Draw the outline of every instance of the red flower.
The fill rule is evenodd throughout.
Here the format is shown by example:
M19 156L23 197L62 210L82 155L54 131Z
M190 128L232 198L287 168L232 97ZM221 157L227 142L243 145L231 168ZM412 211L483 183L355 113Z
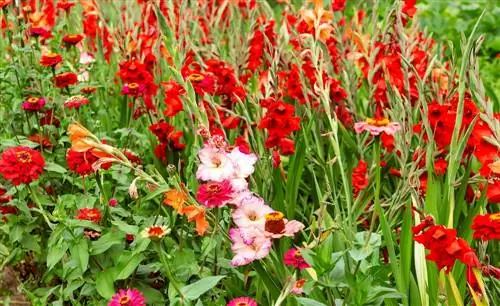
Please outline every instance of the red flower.
M164 94L165 92L165 99L164 101L167 107L167 108L164 112L164 116L169 117L173 117L178 113L183 110L183 105L181 97L185 92L184 88L176 82L172 80L168 82L162 83L165 88Z
M446 173L447 167L447 161L444 159L438 159L434 161L434 171L436 174L437 175L443 175Z
M346 3L347 0L332 0L331 7L333 11L343 11L345 9Z
M59 74L55 76L55 83L56 87L61 88L65 88L78 82L78 78L76 74L71 72L67 72L65 73Z
M89 100L85 97L81 95L77 95L79 96L75 96L71 97L64 102L64 107L68 109L79 109L81 106L89 104Z
M291 265L301 270L307 268L311 267L310 266L304 259L301 253L298 249L294 248L290 248L284 255L283 263L286 265Z
M79 34L67 34L69 35L65 35L62 40L65 44L70 45L75 45L79 43L79 42L83 40L83 35Z
M412 18L415 14L417 10L415 6L417 0L404 0L404 5L402 9L402 13L406 14L408 17Z
M82 176L85 176L95 172L92 166L99 158L92 153L92 150L88 150L83 152L74 151L70 149L66 155L66 159L68 167L70 170ZM111 168L111 163L106 163L102 165L101 164L101 168L105 170Z
M101 213L99 209L97 208L82 208L77 211L76 219L81 220L85 220L90 221L94 223L99 223L101 219Z
M45 106L46 102L45 98L37 97L31 97L22 102L22 109L28 111L35 112L39 111Z
M45 161L41 153L28 147L19 146L17 147L9 148L2 153L0 157L0 173L6 180L10 181L13 185L28 184L35 180L37 180L43 172L45 164Z
M357 196L361 190L365 189L369 184L369 178L367 174L367 163L363 160L359 160L358 165L353 169L352 176L352 182L354 195Z
M40 144L44 148L52 148L53 144L51 142L47 137L39 135L40 134L34 134L30 136L27 139L35 143Z
M55 127L59 127L60 125L60 121L54 115L53 109L52 111L51 109L46 111L44 116L40 118L40 123L39 121L40 126L47 125L54 125Z
M40 62L40 66L41 65L45 67L55 67L55 66L63 61L63 57L59 54L51 52L41 56Z
M233 190L230 181L226 180L221 182L211 182L204 184L200 185L197 193L196 198L201 204L209 208L220 207L224 205L233 198Z
M500 239L500 213L499 212L492 214L478 215L474 217L471 227L474 231L474 239L480 239L484 241L492 240L496 240Z

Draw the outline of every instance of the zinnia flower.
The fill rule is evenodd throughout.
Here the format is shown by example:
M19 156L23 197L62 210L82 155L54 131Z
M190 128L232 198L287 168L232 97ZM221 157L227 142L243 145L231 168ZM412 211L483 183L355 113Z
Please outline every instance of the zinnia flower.
M9 148L2 153L0 157L0 173L4 178L6 180L10 181L13 185L28 184L37 179L43 172L45 164L45 161L41 153L28 147L20 146L17 147Z
M138 97L143 95L145 91L145 85L136 83L128 83L124 85L121 92L122 92L122 94L134 97Z
M249 297L237 297L239 298L235 298L228 302L226 306L258 306L257 302L253 299Z
M300 230L304 228L303 224L297 221L293 220L289 221L285 219L283 213L279 212L280 211L277 211L266 214L265 219L266 219L265 226L265 233L267 237L275 238L280 238L284 236L291 237Z
M61 88L65 88L78 82L78 78L77 74L70 72L64 72L66 73L59 74L55 76L55 83L56 87Z
M310 266L304 259L301 253L298 249L294 248L290 248L284 255L284 258L283 263L286 265L291 265L301 270L307 268L311 267Z
M146 228L142 231L141 236L145 238L149 238L153 240L158 240L162 238L166 235L170 233L171 229L165 226L154 225Z
M101 213L99 209L97 208L82 208L78 210L76 217L76 219L81 220L85 220L90 221L94 223L99 223L101 219Z
M51 52L41 56L40 62L40 66L41 65L45 67L55 67L55 66L63 61L63 57L59 54Z
M112 298L110 302L109 301L108 306L145 306L146 304L145 299L141 292L135 289L120 289Z
M77 109L81 107L82 105L86 105L89 104L89 100L85 97L81 95L77 95L69 98L64 102L64 106L68 109Z
M79 43L83 38L84 37L80 34L68 34L63 37L62 41L68 45L75 45Z
M47 101L43 98L35 97L30 97L22 103L22 109L28 111L39 111L45 106L46 102Z
M359 134L365 131L369 132L372 135L377 136L383 133L390 135L394 134L401 129L400 124L395 122L391 122L386 118L368 118L364 121L355 123L355 131Z
M301 294L304 292L303 288L306 282L306 280L304 279L299 279L294 282L293 285L292 290L291 288L290 293L295 294Z
M200 185L196 196L197 200L203 205L209 208L220 207L224 205L230 201L233 197L233 190L229 181L227 180L220 182L211 182L204 184Z

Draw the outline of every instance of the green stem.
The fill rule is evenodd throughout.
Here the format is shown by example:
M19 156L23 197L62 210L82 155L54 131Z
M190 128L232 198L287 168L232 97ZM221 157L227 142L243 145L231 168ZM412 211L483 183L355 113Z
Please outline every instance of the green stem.
M55 227L55 225L51 223L49 218L43 207L40 202L36 194L32 189L30 185L27 185L27 187L30 193L30 195L33 201L34 201L38 208L38 212L40 212L48 226L53 230Z

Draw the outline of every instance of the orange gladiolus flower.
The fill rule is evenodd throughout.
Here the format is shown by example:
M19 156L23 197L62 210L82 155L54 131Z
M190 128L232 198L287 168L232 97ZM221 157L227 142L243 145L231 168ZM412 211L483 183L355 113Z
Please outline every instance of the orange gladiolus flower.
M182 213L187 215L188 221L190 222L194 221L196 224L196 230L198 234L198 235L203 236L207 230L208 228L208 223L205 217L205 208L198 206L191 205L183 208Z
M171 189L165 193L164 202L164 204L170 206L175 209L178 213L182 214L183 212L184 205L187 199L187 196L183 191L175 189Z

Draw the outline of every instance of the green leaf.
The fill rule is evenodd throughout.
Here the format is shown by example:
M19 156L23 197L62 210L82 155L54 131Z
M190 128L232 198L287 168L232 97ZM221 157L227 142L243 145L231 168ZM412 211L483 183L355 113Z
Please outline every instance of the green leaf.
M103 298L110 299L113 295L115 291L112 274L110 271L103 270L105 271L98 271L96 274L96 287L97 291Z
M135 235L138 233L139 229L137 226L128 224L123 221L119 220L115 220L111 222L114 225L121 231L127 234L131 234Z
M300 297L295 298L300 305L309 306L326 306L326 305L320 302L316 301L312 299Z
M118 234L115 232L110 232L100 237L97 241L93 241L91 245L91 254L94 255L101 254L103 253L113 246L122 243L123 239L123 236Z
M68 172L67 171L64 167L63 167L55 163L51 162L46 162L45 169L46 170L50 172L62 173L61 174Z
M115 277L115 280L119 280L128 278L135 270L138 266L145 258L142 254L136 254L131 257L127 256L123 256L120 258L120 262L116 268L117 274Z
M71 255L73 258L78 264L82 272L82 273L86 271L88 266L89 256L88 247L88 243L86 239L80 239L77 243L72 246L71 245L70 251Z
M47 265L49 270L53 268L62 258L66 253L68 246L65 242L60 243L62 244L56 244L51 246L48 251L47 258Z
M212 277L207 277L200 280L192 284L188 285L184 287L180 290L186 299L190 300L194 300L198 298L203 294L211 289L217 285L219 281L226 276L210 276Z

